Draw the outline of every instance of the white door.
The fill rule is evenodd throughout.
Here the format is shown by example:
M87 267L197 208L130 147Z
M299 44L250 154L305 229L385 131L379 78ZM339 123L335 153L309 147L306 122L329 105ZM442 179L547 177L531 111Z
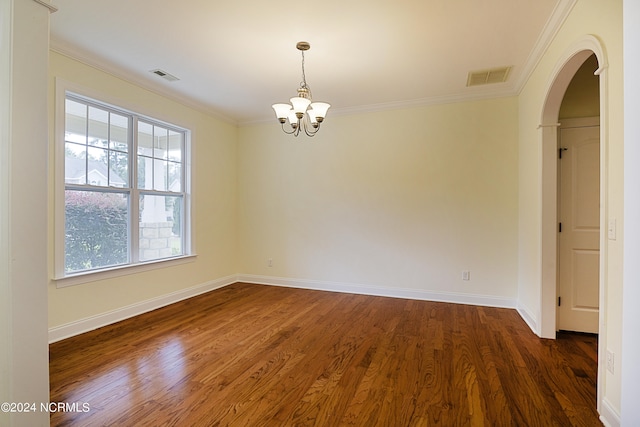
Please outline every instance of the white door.
M599 211L600 189L600 157L599 126L588 126L584 127L560 128L559 143L559 211L558 255L559 259L558 274L558 292L557 329L593 333L598 333L599 285L599 249L600 227Z

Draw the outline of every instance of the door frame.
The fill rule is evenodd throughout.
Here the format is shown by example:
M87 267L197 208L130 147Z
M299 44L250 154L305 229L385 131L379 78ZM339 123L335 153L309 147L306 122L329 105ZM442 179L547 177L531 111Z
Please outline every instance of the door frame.
M598 69L593 73L599 77L600 135L600 200L599 315L598 377L597 384L597 405L600 412L603 390L605 354L606 332L604 325L606 314L605 298L607 285L606 278L607 271L606 264L608 249L605 238L608 204L607 183L608 167L608 127L608 80L607 75L608 63L602 42L594 35L585 35L568 48L557 63L551 78L543 105L539 127L541 139L540 177L541 181L540 246L540 315L538 325L538 336L555 339L556 330L557 276L557 190L558 178L557 174L558 120L560 108L567 87L579 68L590 55L595 54L598 62Z

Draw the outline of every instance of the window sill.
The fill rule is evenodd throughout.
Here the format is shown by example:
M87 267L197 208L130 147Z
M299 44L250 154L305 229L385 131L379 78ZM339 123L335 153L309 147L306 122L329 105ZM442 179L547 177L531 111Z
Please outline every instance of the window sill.
M56 284L56 288L61 288L81 284L128 275L175 266L187 263L194 262L197 256L196 254L192 254L173 258L154 261L139 264L119 266L96 271L82 272L62 277L54 277L53 280Z

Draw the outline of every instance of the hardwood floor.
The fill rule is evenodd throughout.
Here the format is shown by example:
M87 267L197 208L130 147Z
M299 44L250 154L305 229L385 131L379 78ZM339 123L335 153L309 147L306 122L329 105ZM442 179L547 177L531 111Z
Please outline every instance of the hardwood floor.
M88 412L53 412L50 419L53 426L378 426L600 426L596 409L597 337L563 333L555 340L541 340L534 335L514 310L273 287L240 283L50 345L51 402L88 403Z

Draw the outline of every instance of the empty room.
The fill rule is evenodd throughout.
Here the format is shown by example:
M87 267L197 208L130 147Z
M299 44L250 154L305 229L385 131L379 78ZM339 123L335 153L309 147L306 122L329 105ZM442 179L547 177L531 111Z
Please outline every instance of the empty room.
M640 253L639 148L638 51L640 8L633 0L608 0L339 2L281 5L267 2L157 1L8 0L2 4L1 242L2 264L0 425L391 426L541 425L614 426L640 424L640 409L633 401L640 391L640 372L634 362L640 355L637 273L632 269Z

